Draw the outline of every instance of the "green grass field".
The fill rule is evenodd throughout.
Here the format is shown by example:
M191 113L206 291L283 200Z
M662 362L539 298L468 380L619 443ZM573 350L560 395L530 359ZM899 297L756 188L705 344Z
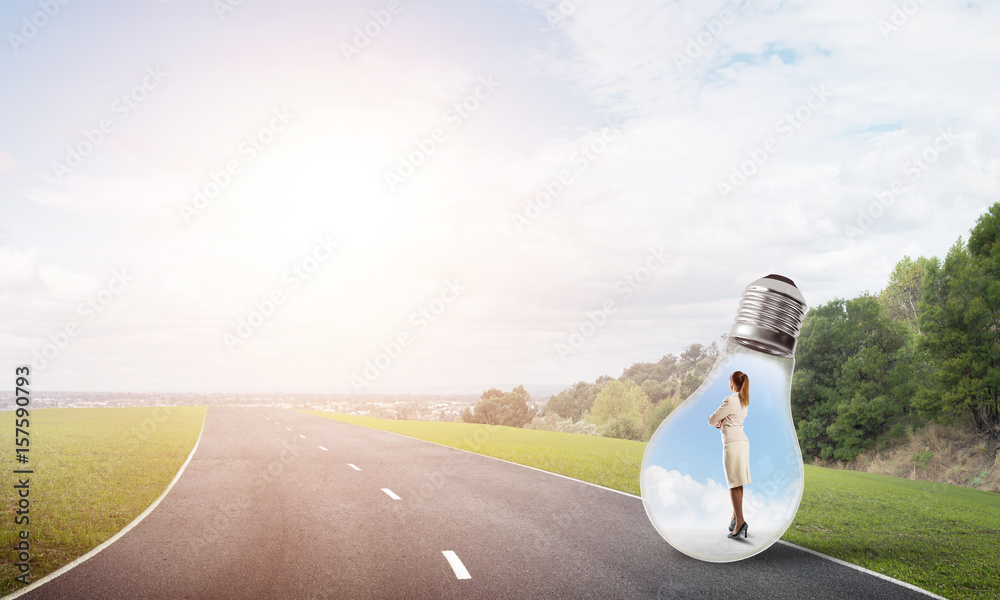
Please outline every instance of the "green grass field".
M36 472L30 476L30 501L31 581L42 577L90 550L118 532L150 505L165 489L193 448L204 420L205 407L173 407L169 413L153 408L51 408L30 410L30 462L27 466ZM7 482L0 493L0 507L5 523L0 530L0 546L4 555L0 561L0 596L23 586L13 578L18 575L12 559L17 531L22 529L11 522L17 505L14 495L14 412L5 410L0 415L4 444L0 466Z
M954 600L994 600L1000 596L1000 495L961 487L857 472L806 466L804 493L796 519L783 536L785 540L899 579ZM638 479L645 443L571 434L459 423L392 420L317 411L306 411L319 416L398 433L524 464L638 495Z

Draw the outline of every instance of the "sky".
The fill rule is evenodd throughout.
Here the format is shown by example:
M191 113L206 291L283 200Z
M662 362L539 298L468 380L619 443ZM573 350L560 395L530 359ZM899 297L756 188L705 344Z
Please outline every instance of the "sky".
M41 390L402 392L457 387L573 384L717 339L730 328L743 286L770 272L793 278L811 306L882 289L894 264L904 256L942 256L998 197L1000 92L994 83L1000 60L1000 5L982 2L815 1L609 2L582 0L320 2L316 0L166 0L81 2L6 1L0 9L0 355L6 369L29 362Z

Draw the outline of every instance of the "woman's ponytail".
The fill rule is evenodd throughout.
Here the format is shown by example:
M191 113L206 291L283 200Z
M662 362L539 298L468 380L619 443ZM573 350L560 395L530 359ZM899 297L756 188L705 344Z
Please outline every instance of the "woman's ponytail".
M731 375L730 380L737 390L740 398L740 402L743 407L747 407L749 403L749 377L744 373L740 371L736 371Z

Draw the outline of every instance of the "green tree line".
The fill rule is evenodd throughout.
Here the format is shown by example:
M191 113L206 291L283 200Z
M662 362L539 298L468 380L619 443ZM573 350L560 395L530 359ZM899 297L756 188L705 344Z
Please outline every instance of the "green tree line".
M989 452L995 452L1000 436L1000 250L1000 203L995 203L977 222L966 241L958 239L944 259L906 256L895 265L885 288L875 295L866 293L849 300L837 299L808 311L797 346L791 401L800 444L805 455L851 461L861 450L884 447L891 439L906 436L914 427L931 420L946 423L963 418L987 439Z
M591 383L581 381L557 394L550 396L540 412L532 408L530 397L521 385L507 394L497 389L486 390L473 408L465 410L462 421L473 423L499 424L517 427L530 427L577 433L587 433L632 440L648 440L666 416L701 385L719 354L718 345L714 342L707 346L695 343L686 347L679 356L668 354L655 363L637 363L624 370L620 377L601 376Z
M545 407L545 412L576 421L582 420L594 425L599 435L634 440L648 440L659 425L677 406L701 385L719 354L718 345L714 342L707 346L695 343L688 346L677 356L668 353L655 363L637 363L625 369L619 379L601 376L593 383L579 382L570 388L550 397Z
M892 271L884 288L876 294L864 293L852 299L836 299L808 310L799 338L791 394L792 412L804 456L851 461L862 450L887 445L891 439L904 437L926 421L948 423L963 418L988 440L988 451L996 452L1000 437L1000 201L979 218L966 241L959 237L943 261L935 257L902 258ZM707 346L692 343L678 356L668 354L655 363L635 363L615 379L604 375L592 383L580 382L550 397L541 412L545 419L563 419L557 430L585 432L626 439L648 440L659 424L685 399L699 387L720 353L715 342ZM521 386L508 393L488 389L474 409L462 416L466 421L531 427L541 421Z

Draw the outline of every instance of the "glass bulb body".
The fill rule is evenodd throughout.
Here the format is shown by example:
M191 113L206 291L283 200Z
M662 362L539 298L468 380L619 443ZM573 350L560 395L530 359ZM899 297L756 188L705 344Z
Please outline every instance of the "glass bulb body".
M701 386L668 415L652 436L645 451L640 476L641 495L647 515L658 532L676 549L692 557L711 562L730 562L750 557L766 549L779 539L794 519L803 493L804 473L801 453L791 414L790 388L795 359L763 353L727 339L714 366ZM748 528L746 538L730 539L727 535L733 507L723 464L723 445L721 431L708 422L708 418L719 408L724 398L734 393L729 386L730 375L738 370L749 376L749 405L743 427L749 441L751 482L743 486L742 509Z

